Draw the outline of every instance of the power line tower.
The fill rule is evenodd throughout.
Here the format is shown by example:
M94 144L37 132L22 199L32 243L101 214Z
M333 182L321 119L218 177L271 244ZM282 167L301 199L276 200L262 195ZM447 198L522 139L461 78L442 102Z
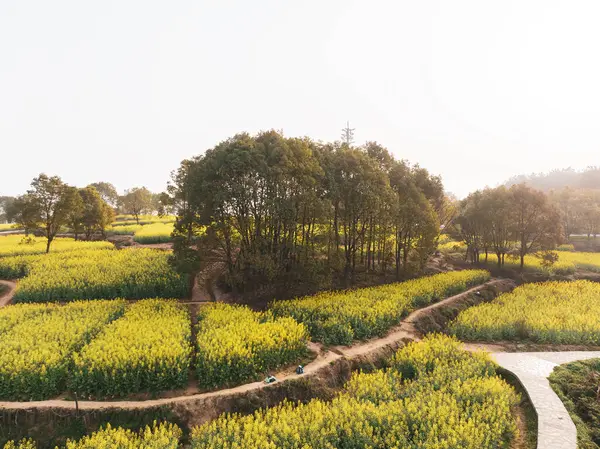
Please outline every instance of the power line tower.
M342 133L341 138L344 143L349 146L353 144L354 142L354 133L355 129L354 128L350 128L349 121L348 121L346 126L347 127L342 129Z

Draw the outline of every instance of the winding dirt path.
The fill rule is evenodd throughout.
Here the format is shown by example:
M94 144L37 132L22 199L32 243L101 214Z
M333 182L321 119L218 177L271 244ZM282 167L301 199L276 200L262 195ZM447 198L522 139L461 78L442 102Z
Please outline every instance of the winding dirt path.
M0 307L10 304L15 293L17 283L13 281L4 280L0 280L0 284L4 285L8 287L8 291L6 291L0 294Z
M335 346L327 348L318 343L309 343L308 348L317 354L316 358L305 366L303 377L314 375L320 370L342 358L350 359L367 355L377 350L388 347L404 340L420 340L420 335L416 331L413 324L414 320L429 310L447 305L485 287L505 282L505 280L492 280L484 284L469 289L461 293L411 313L397 326L390 331L387 336L350 346ZM54 400L23 402L0 402L0 409L54 409L73 410L77 408L84 410L126 409L130 410L149 408L158 406L188 402L220 396L231 396L262 389L271 386L258 381L227 389L184 396L137 401L128 400L120 401L79 401L77 405L74 401L60 400ZM296 379L300 377L290 370L274 374L278 384L291 379Z

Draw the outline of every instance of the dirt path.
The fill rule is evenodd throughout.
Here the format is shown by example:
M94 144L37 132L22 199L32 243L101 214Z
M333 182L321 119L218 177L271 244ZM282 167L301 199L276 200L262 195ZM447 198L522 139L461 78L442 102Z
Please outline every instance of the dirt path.
M350 359L366 355L378 350L391 346L405 340L419 340L420 336L415 330L412 322L422 314L434 308L442 307L476 291L486 286L492 285L505 281L501 280L493 280L488 282L409 314L401 324L390 331L387 336L350 346L338 346L327 348L318 343L309 343L308 348L317 354L316 358L304 367L304 377L314 375L320 370L342 358ZM136 401L127 400L123 401L79 401L78 405L79 409L91 410L108 409L141 409L164 405L173 404L221 396L233 396L270 387L260 381L216 391L183 396L150 400ZM21 402L0 402L0 409L18 409L53 408L67 410L76 408L76 402L62 400L49 400L45 401ZM276 374L277 384L292 379L296 379L300 376L288 370Z
M17 283L13 281L1 280L0 279L0 284L4 285L8 287L8 290L0 294L0 307L10 304L14 295Z

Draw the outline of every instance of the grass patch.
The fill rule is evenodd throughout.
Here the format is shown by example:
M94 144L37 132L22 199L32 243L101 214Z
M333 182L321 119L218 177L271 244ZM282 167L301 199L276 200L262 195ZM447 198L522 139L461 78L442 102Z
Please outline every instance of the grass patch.
M564 404L574 422L577 429L578 449L600 449L600 443L600 365L600 359L593 359L584 361L579 361L557 367L549 378L552 387Z

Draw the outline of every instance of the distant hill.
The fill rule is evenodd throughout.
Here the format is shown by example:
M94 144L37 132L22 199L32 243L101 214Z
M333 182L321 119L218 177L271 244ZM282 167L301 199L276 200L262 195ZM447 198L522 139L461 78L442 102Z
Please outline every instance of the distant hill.
M516 184L525 183L542 191L557 190L567 187L575 188L600 189L600 167L593 166L582 170L577 170L570 168L553 170L548 173L534 173L527 175L520 175L512 177L504 184L510 186Z

